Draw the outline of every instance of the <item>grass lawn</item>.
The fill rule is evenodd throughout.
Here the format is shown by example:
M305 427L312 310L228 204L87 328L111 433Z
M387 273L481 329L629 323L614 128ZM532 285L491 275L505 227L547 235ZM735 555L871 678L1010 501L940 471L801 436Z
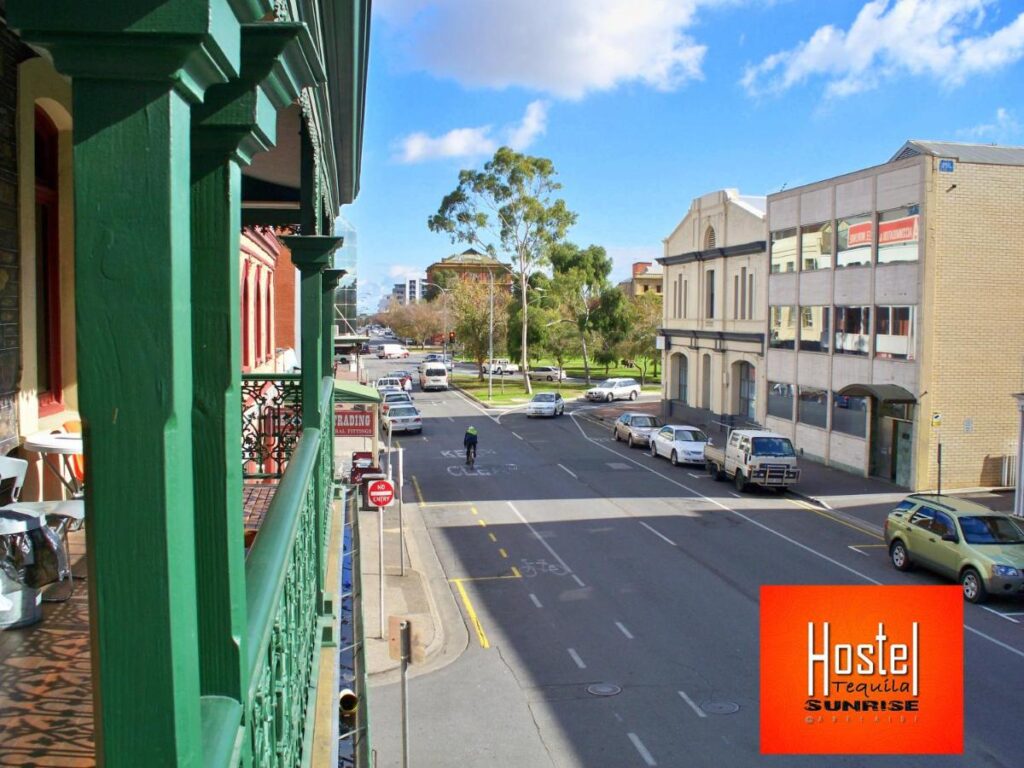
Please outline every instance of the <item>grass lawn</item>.
M521 405L529 401L532 396L525 393L521 375L493 376L493 399L488 402L488 384L487 375L481 382L476 374L455 373L451 378L452 383L484 404L496 406L512 406ZM573 400L581 396L590 388L584 382L561 382L560 387L558 382L532 381L532 393L560 391L565 400ZM656 392L660 390L659 386L644 388L644 392ZM594 380L597 384L603 377L598 377Z
M594 384L599 383L607 378L634 378L640 381L640 369L623 366L610 366L606 375L604 366L591 363L590 367L591 373L591 379ZM569 378L584 378L585 374L582 358L574 358L566 361L564 369ZM651 367L648 366L648 375L645 380L645 385L661 385L661 367L658 368L658 376L650 375ZM554 366L558 364L554 361L546 358L542 358L531 362L531 366ZM460 358L464 362L474 362Z

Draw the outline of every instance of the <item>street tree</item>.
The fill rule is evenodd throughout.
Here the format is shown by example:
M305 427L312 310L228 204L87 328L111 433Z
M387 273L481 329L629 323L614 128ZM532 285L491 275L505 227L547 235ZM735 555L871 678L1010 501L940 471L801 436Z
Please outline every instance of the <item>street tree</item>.
M627 358L640 372L642 387L646 382L646 378L652 366L656 368L659 355L656 345L657 332L662 320L662 298L660 294L649 292L632 297L628 303L628 329L624 343L624 348Z
M509 296L507 291L491 291L488 282L458 281L451 293L450 308L454 317L453 329L465 355L477 364L479 379L483 380L483 365L488 357L490 345L489 333L491 312L490 305L493 295L494 347L496 352L505 348L507 341Z
M568 209L563 199L553 199L561 185L555 181L556 172L552 160L521 154L508 147L500 147L481 170L461 170L456 189L444 197L436 214L428 218L430 231L448 234L453 242L463 242L483 250L491 256L503 254L510 258L521 296L527 296L528 277L543 265L548 248L563 239L567 230L576 221L576 214ZM520 315L520 354L525 392L532 393L528 371L529 301L524 301Z

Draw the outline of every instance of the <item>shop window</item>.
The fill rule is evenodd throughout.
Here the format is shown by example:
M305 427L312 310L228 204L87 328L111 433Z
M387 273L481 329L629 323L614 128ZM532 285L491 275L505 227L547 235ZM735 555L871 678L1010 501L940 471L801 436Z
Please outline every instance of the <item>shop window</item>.
M867 413L867 397L850 397L833 393L832 414L832 430L857 437L865 437L866 433Z
M37 108L35 112L35 230L36 282L35 286L37 387L39 415L43 416L58 412L63 408L61 368L59 235L58 130L43 109Z
M916 326L916 306L879 306L875 308L876 317L875 338L875 353L877 358L909 360L915 360Z
M800 309L801 322L799 348L801 351L822 352L828 352L831 334L830 327L830 320L831 308L827 306L805 306Z
M768 381L768 396L767 411L769 415L791 421L793 417L793 409L795 394L795 386L790 384Z
M834 350L836 354L867 355L869 350L870 340L870 307L865 306L845 307L836 306L834 312L835 338Z
M796 306L771 306L769 313L769 346L773 348L788 349L794 349L796 337Z
M877 263L912 262L918 260L919 226L919 205L913 205L879 213Z
M795 228L776 231L771 233L770 256L770 273L796 272L797 244L797 237Z
M874 229L873 218L869 213L855 216L850 216L839 220L837 226L837 245L836 264L837 268L855 266L865 266L871 264L871 251L874 240Z
M827 425L828 405L827 390L800 386L798 394L798 422L824 429Z
M831 268L833 249L833 232L831 222L827 222L814 225L801 227L801 262L803 271L811 271Z

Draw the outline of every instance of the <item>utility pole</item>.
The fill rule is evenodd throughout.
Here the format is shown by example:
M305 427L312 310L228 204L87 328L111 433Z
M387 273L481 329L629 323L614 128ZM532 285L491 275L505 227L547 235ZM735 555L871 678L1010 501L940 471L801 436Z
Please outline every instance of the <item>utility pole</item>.
M493 270L489 270L489 341L488 364L488 405L492 404L493 396L493 379L494 357L493 343L494 321L494 285Z

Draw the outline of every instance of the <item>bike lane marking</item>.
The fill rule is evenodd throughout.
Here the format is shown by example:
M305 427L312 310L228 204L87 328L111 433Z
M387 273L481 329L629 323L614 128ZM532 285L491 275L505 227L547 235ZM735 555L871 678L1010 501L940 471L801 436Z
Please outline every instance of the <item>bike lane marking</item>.
M530 531L534 536L572 577L580 587L585 587L585 584L551 546L536 530L526 519L518 509L511 501L506 501L508 505L522 522Z
M579 480L578 479L578 476L573 472L569 469L560 463L556 466L559 466L561 468L571 476L575 479Z

